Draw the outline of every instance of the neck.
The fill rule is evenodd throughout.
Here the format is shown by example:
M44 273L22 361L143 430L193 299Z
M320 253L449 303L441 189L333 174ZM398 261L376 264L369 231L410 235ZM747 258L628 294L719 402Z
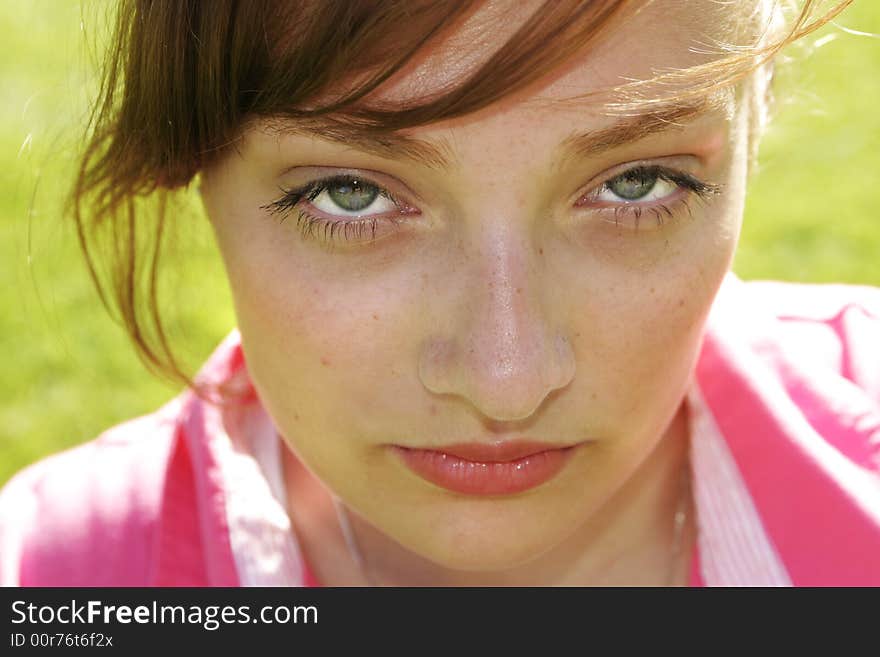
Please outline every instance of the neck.
M632 585L657 585L686 584L694 531L689 488L682 485L688 472L688 433L686 411L683 404L656 447L629 479L596 513L561 544L523 566L497 572L466 572L447 569L411 552L380 532L354 512L343 510L343 525L347 522L352 533L347 542L332 497L307 470L285 451L285 469L291 510L309 510L308 514L292 514L294 525L307 558L320 582L330 585L455 586ZM676 533L675 515L684 508L687 521Z

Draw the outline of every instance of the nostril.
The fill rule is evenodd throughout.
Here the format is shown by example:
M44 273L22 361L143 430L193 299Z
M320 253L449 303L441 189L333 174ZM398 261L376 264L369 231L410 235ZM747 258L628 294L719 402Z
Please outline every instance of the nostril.
M471 339L467 345L453 339L434 339L424 344L420 355L419 376L426 390L435 394L452 394L465 400L487 419L503 423L520 423L535 414L553 393L567 386L573 380L575 371L575 356L571 341L565 333L545 329L542 333L531 332L528 340L523 341L523 335L501 337L496 334L496 339L479 346Z

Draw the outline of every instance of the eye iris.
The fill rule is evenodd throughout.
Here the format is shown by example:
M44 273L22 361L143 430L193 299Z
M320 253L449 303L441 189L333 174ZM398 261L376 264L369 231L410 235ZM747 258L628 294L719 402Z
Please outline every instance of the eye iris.
M627 172L608 183L608 187L613 193L621 198L628 200L637 200L642 198L651 192L657 182L658 176L649 172L641 171Z
M343 209L347 211L355 212L367 207L377 198L379 192L378 187L355 180L347 182L337 183L328 189L328 193L333 202Z

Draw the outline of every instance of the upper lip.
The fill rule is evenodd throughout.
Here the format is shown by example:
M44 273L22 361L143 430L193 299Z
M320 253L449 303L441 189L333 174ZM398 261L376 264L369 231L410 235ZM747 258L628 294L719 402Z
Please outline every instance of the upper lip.
M565 449L575 445L550 443L538 441L517 439L492 442L479 442L461 443L439 447L419 448L403 448L407 449L417 449L440 452L471 461L480 462L501 462L517 460L532 455L551 450Z

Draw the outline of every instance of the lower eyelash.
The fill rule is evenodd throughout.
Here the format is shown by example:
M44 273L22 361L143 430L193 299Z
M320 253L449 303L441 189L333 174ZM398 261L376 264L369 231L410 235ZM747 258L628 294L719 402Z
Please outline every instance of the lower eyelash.
M687 194L672 204L661 203L656 205L639 205L635 203L621 205L611 208L604 208L604 210L612 209L613 215L612 220L619 228L621 216L632 215L634 222L634 229L638 231L640 221L645 212L650 213L655 219L657 227L661 227L668 221L674 221L676 217L676 211L680 208L687 211L688 217L693 218L693 211L691 207L691 200L695 198L701 202L705 202L711 197L720 194L723 188L719 185L700 181L687 175L680 175L670 171L661 170L661 178L674 183L687 190Z
M621 215L629 213L633 216L635 224L635 230L638 230L640 221L642 216L645 212L652 214L655 218L657 226L663 226L667 220L674 220L675 216L673 210L669 205L662 204L654 206L620 206L613 209L614 214L613 219L616 226L619 226ZM688 212L691 217L693 216L687 198L683 198L680 203Z
M354 236L360 241L365 231L370 231L370 240L375 239L376 230L378 222L377 218L363 218L355 220L331 221L315 216L301 209L297 217L296 223L303 238L308 239L314 237L317 230L323 229L322 241L332 243L338 230L342 231L343 239L347 241L351 239L350 231L354 232Z

